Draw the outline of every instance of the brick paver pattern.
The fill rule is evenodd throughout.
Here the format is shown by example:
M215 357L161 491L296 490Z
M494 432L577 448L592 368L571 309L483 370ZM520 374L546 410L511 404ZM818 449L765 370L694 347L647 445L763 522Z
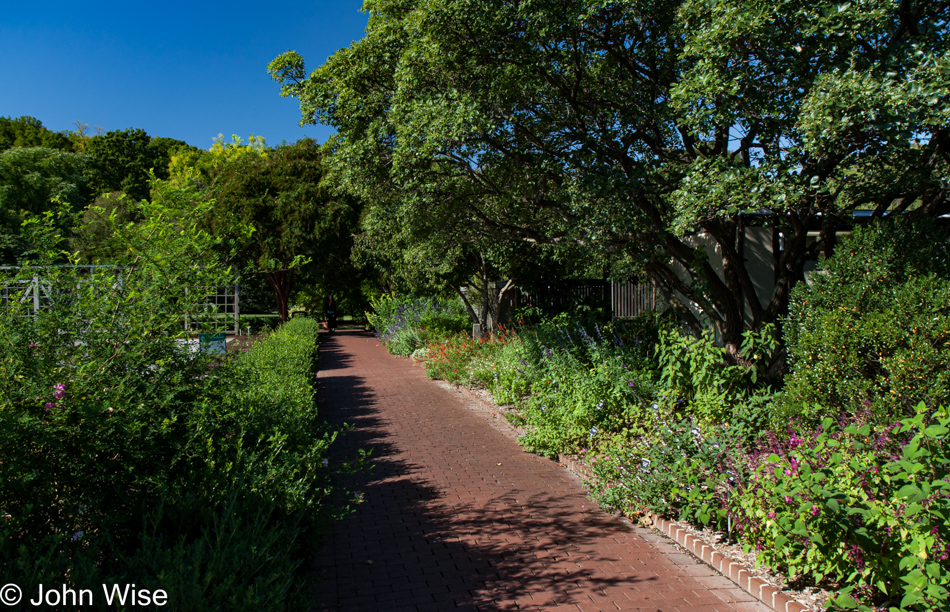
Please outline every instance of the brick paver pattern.
M335 443L331 461L355 457L358 448L372 449L372 468L346 483L364 493L366 501L337 526L315 562L321 580L314 589L317 610L364 610L393 612L399 610L635 610L671 612L763 611L768 609L721 576L648 529L636 527L600 510L587 498L581 481L554 462L522 451L511 428L446 384L429 380L410 360L391 357L371 334L354 330L321 335L318 383L319 402L325 418L334 426L345 422L355 427Z

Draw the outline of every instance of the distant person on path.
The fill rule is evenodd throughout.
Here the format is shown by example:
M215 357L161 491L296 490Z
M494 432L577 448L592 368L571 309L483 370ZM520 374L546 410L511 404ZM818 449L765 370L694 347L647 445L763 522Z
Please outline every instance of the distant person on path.
M328 299L327 304L326 312L327 328L331 332L335 330L336 324L336 307L334 299L331 295Z

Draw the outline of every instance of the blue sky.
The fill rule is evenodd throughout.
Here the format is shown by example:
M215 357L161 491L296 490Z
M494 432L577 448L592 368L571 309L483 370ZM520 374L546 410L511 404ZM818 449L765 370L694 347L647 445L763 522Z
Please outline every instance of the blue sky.
M0 15L0 116L16 117L28 114L41 120L46 127L55 131L75 129L76 120L107 130L140 127L153 136L173 137L207 149L217 134L247 136L251 133L265 137L268 143L293 142L306 135L323 142L331 132L326 126L298 126L300 115L296 100L279 98L278 86L265 71L269 61L286 50L296 50L304 56L309 71L317 67L333 52L362 37L368 16L359 11L363 0L289 0L213 2L172 0L158 3L9 0Z

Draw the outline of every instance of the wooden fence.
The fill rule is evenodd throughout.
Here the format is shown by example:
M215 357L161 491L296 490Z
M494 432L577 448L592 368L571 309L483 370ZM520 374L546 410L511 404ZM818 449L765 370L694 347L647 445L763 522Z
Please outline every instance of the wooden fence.
M525 292L517 288L507 293L502 305L502 311L509 314L520 308L531 307L549 311L568 311L583 303L602 306L609 309L613 318L630 318L645 312L666 310L666 304L662 297L652 284L634 281L608 281L592 280L582 281L574 280L550 284L532 292Z

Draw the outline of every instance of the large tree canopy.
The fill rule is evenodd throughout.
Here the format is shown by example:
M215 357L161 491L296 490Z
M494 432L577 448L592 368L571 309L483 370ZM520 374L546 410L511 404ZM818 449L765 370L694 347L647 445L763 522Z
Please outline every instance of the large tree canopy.
M213 183L207 194L216 200L211 220L213 234L223 237L230 236L240 243L238 263L243 270L264 273L274 292L281 321L287 320L289 302L295 276L307 265L310 277L333 279L335 270L347 264L358 212L351 199L332 195L322 183L324 170L321 149L313 140L304 139L291 145L282 145L270 152L260 151L255 154L234 155L209 171Z
M698 326L708 320L735 351L743 329L771 323L787 310L789 289L803 274L806 259L834 246L834 223L849 218L856 208L934 216L950 210L947 193L950 52L947 46L948 2L921 1L844 3L810 1L594 0L366 0L370 17L365 37L333 55L322 67L307 75L301 56L291 51L275 59L270 68L285 94L299 98L304 122L324 122L336 128L330 160L334 182L374 203L374 194L402 191L398 203L407 223L440 209L480 228L538 245L581 244L603 255L617 271L641 271L671 296L683 316ZM774 290L761 300L742 254L742 225L749 223L748 213L783 237L774 253ZM712 242L724 265L715 265L693 238L700 231ZM454 183L466 186L451 197L441 197Z
M106 193L122 191L135 201L148 199L150 194L150 171L154 171L155 176L161 180L169 177L169 163L172 155L181 150L194 149L182 141L169 138L152 138L143 129L132 128L125 130L108 131L104 135L89 137L84 146L84 152L90 157L87 173L88 185L93 197Z

